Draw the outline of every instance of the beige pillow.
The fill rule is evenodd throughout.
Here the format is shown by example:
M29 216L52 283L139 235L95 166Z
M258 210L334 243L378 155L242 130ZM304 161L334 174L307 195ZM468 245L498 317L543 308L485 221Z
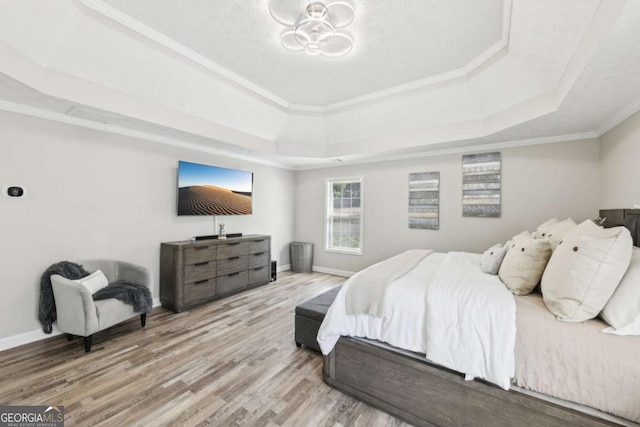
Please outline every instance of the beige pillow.
M531 235L528 231L523 231L509 239L505 244L504 247L507 253L518 241L525 240L530 239Z
M95 272L83 278L75 280L73 281L80 284L87 288L90 292L92 294L105 287L108 286L108 280L101 270L96 270Z
M640 248L633 246L631 260L629 266L626 272L618 286L600 314L600 317L613 327L605 329L604 332L620 335L635 335L640 336Z
M569 232L559 244L552 256L542 278L542 290L544 301L550 311L563 321L578 322L596 317L610 298L626 271L630 261L632 249L632 241L629 231L623 227L603 229L587 220Z
M552 252L550 242L546 239L535 239L532 237L518 239L506 254L499 270L499 277L507 287L516 295L525 295L531 292L539 283Z
M555 250L558 244L566 235L570 231L577 226L575 222L570 218L559 222L551 228L546 236L549 240L551 244L552 250Z
M559 222L557 218L552 218L537 227L531 234L535 239L539 239L547 237L552 228Z

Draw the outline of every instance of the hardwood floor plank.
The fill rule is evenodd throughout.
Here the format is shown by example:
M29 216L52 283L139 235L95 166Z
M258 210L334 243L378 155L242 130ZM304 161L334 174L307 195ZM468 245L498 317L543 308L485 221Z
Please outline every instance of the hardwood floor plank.
M235 425L269 427L296 426L352 426L356 425L402 427L407 426L399 420L324 385L321 374L322 360L321 354L305 348L297 348L294 343L294 306L343 283L344 278L320 273L302 274L280 273L277 282L180 313L157 308L148 316L146 328L142 329L137 318L95 335L92 351L85 354L81 338L68 342L64 335L0 352L0 403L7 405L65 405L65 426L176 426Z

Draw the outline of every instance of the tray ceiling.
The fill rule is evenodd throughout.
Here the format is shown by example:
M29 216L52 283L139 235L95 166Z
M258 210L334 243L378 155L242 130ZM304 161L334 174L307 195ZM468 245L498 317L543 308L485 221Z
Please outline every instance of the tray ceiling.
M479 150L502 144L594 137L640 108L640 77L634 71L640 64L640 2L617 0L352 0L357 16L349 30L355 41L354 50L343 58L314 57L283 50L278 38L283 28L270 17L267 0L225 1L161 0L61 0L54 2L24 0L0 2L0 108L6 110L200 150L223 153L295 168L332 164L334 160L364 161L471 147ZM295 0L290 3L304 5L306 0Z

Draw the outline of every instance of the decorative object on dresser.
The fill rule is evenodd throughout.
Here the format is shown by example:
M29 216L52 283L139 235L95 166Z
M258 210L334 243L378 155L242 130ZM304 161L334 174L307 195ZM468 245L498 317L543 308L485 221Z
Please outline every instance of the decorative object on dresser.
M165 242L161 244L160 276L160 298L162 306L176 312L182 311L191 307L270 282L270 264L271 256L270 245L271 237L266 235L250 235L242 237L221 240Z

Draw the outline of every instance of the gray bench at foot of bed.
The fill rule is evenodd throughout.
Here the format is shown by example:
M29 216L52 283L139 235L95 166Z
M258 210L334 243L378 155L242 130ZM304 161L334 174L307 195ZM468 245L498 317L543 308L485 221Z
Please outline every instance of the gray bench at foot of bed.
M334 300L341 287L342 286L338 286L295 307L295 342L298 347L304 345L309 348L320 351L317 339L318 330L330 306Z

